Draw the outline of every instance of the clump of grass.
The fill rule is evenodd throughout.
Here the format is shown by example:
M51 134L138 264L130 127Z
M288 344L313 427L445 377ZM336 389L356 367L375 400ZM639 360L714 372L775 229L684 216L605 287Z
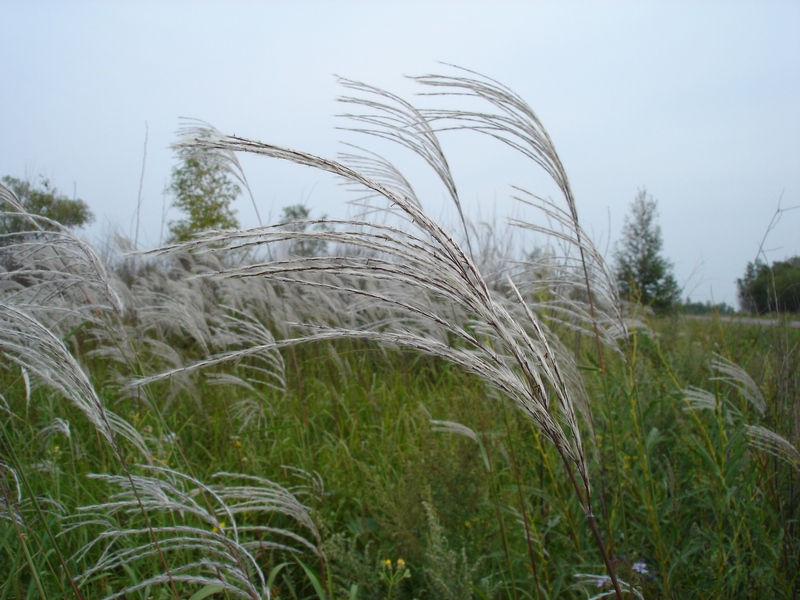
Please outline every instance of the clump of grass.
M474 374L527 414L557 451L597 543L616 592L621 596L612 564L595 521L591 486L578 418L579 399L585 397L572 360L550 335L535 303L526 300L510 276L506 281L508 295L494 294L473 261L469 245L466 250L426 212L405 178L386 160L372 156L357 158L355 164L370 167L373 177L337 161L234 136L227 136L202 123L186 128L181 146L194 146L220 152L247 152L285 160L333 174L388 202L396 216L405 221L406 229L364 220L329 221L327 229L267 227L238 232L211 232L179 247L180 251L215 253L267 245L289 239L321 241L354 251L331 256L298 257L220 269L213 278L261 278L306 288L320 288L362 298L385 309L387 316L377 323L364 322L358 329L305 322L303 327L313 332L276 345L331 339L358 338L404 347L445 359ZM517 95L494 81L466 72L459 76L427 76L416 79L422 84L436 88L436 94L473 97L488 103L497 113L462 110L419 110L391 93L345 79L343 85L367 97L342 99L371 112L352 116L363 133L395 141L422 156L443 183L464 222L456 186L438 140L436 129L457 129L489 134L532 160L552 177L564 196L565 208L546 202L542 208L562 228L558 231L518 221L518 225L549 233L574 250L578 257L563 264L577 270L581 278L562 277L562 282L582 293L586 303L571 298L554 306L590 325L599 342L603 323L619 323L617 331L624 331L613 286L601 257L580 229L574 200L565 171L551 141L535 114ZM617 311L601 323L596 314L597 296ZM407 317L425 323L424 333L405 327ZM465 318L454 320L454 309ZM250 351L244 350L235 357L247 356Z
M103 548L98 561L80 576L84 582L101 573L113 571L121 567L136 568L138 563L163 554L175 565L170 570L121 589L107 598L126 597L136 591L164 583L187 582L195 586L211 586L239 598L269 598L268 575L263 572L255 554L277 549L296 552L292 545L298 544L324 558L319 549L320 536L306 506L297 500L296 493L265 479L220 472L215 478L226 483L211 486L170 468L152 467L145 470L151 474L126 477L103 475L97 477L121 489L102 504L83 507L65 533L77 527L99 529L94 540L82 548L77 559L92 552L96 545ZM259 523L265 515L284 515L305 527L316 544L288 529ZM153 520L157 514L169 515L164 524L137 523L135 517L144 512ZM192 559L198 551L201 557Z
M471 103L460 111L420 108L374 87L344 80L353 129L423 155L460 215L453 232L432 220L412 184L389 160L357 148L336 161L221 134L203 125L199 144L216 146L224 157L241 148L322 169L359 188L358 216L337 221L284 223L240 232L209 232L192 242L154 254L102 258L68 231L20 212L11 193L0 187L10 218L27 223L0 246L0 554L0 597L199 597L419 599L447 596L512 599L625 595L651 597L795 597L799 586L796 397L798 330L655 317L619 303L601 257L581 230L566 174L537 117L511 90L471 72L459 72L418 79L440 99ZM526 214L510 222L516 234L551 235L549 247L520 258L508 235L470 224L439 139L450 132L480 132L527 156L552 176L562 196L546 201L515 188ZM315 256L292 255L297 247L331 249Z
M160 573L106 595L112 599L161 584L167 584L173 597L180 598L179 583L219 587L249 598L270 597L266 578L259 571L246 544L240 544L235 524L233 542L217 531L216 538L204 536L198 527L156 523L159 512L177 510L207 522L221 512L232 522L240 511L255 515L278 513L296 523L302 522L317 539L316 545L286 528L255 524L241 529L262 538L255 544L258 549L292 549L265 538L282 535L313 550L319 546L319 535L304 506L292 492L265 479L249 477L247 485L204 486L197 479L173 469L151 466L157 459L141 432L126 419L109 409L85 370L58 334L77 340L80 329L91 330L90 344L102 340L118 352L103 350L86 353L105 357L117 354L134 374L141 365L142 350L135 345L137 332L126 328L124 310L95 251L57 223L25 214L11 191L0 186L0 197L13 210L0 218L27 221L31 227L16 230L4 254L4 269L0 274L3 296L0 300L0 352L7 361L3 366L15 365L24 381L27 419L38 386L50 390L78 409L104 446L111 449L113 460L104 466L118 469L122 475L103 474L95 476L124 488L109 501L77 508L77 512L93 511L90 518L80 518L57 534L46 516L63 507L55 500L35 497L30 479L35 471L45 472L60 481L61 471L53 459L58 458L59 446L47 462L27 465L10 440L3 445L11 464L3 463L3 504L23 549L34 582L42 597L48 597L43 586L53 577L63 593L65 576L77 598L82 598L80 584L97 579L97 575L123 568L130 572L139 560L156 559L160 564ZM259 323L234 312L220 317L228 326L229 336L218 336L217 343L225 345L237 344L244 330L248 339L271 334ZM62 569L58 578L40 538L31 538L45 567L36 563L28 541L30 531L22 509L27 503L42 523ZM74 531L101 526L101 533L69 558L56 540L60 535L81 539ZM32 437L47 441L55 429L72 436L68 422L58 417ZM283 367L281 361L268 358L265 363L251 363L252 371L268 378ZM102 542L107 542L95 565L76 577L75 570ZM213 497L221 506L205 511L191 496L204 494ZM140 519L135 526L122 530L115 521L123 514ZM5 434L18 417L13 406L3 401L11 423L3 423ZM253 386L229 372L217 379L240 383L254 391ZM186 562L171 566L167 559L176 551ZM136 475L135 469L148 469L162 477ZM185 491L180 484L187 481L197 484L197 490ZM132 449L144 464L133 468ZM160 418L157 406L150 397L148 404ZM205 556L194 562L190 556L198 551ZM8 474L13 475L14 486L8 485ZM197 322L182 320L183 328ZM237 476L222 472L232 482ZM78 327L64 329L77 321Z

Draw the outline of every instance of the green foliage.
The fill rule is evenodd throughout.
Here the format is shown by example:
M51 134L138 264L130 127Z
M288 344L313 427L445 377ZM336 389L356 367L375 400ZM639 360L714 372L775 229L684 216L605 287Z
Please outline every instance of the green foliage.
M796 313L800 312L800 256L796 256L783 261L775 262L771 267L764 263L758 261L748 263L743 277L737 280L737 286L740 306L743 311L762 314L774 312L787 312Z
M678 300L680 290L672 272L672 264L661 255L663 244L660 227L657 223L657 201L642 188L630 206L630 215L626 217L622 232L622 239L615 251L615 275L622 297L637 300L644 305L663 311L671 309Z
M40 176L38 185L9 176L3 176L2 181L19 199L23 207L28 213L45 217L70 228L79 228L89 224L95 219L86 202L80 199L72 199L60 193L53 187L48 179ZM0 233L17 233L30 227L22 220L5 215L0 221ZM45 228L51 229L54 227L39 223Z
M473 598L473 580L478 574L481 560L476 561L475 565L470 565L464 548L460 554L449 548L444 530L435 512L428 503L424 503L428 522L428 532L427 549L425 559L425 574L429 587L435 598L443 600L462 600Z
M200 232L213 229L229 229L238 228L239 224L231 207L232 202L237 198L241 191L240 187L230 179L228 168L221 156L209 149L179 147L176 153L181 162L173 168L170 183L168 189L174 196L173 206L186 214L185 218L169 222L170 234L167 241L171 243L187 241Z

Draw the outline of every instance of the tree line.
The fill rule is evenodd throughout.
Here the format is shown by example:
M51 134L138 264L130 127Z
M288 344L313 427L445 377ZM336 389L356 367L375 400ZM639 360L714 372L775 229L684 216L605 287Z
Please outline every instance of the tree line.
M749 262L746 267L744 276L737 280L738 298L742 310L746 312L762 314L777 312L782 313L800 313L800 256L795 256L782 261L777 261L769 265L761 261Z
M731 313L735 310L726 304L701 303L681 300L682 291L673 273L673 264L662 255L663 237L657 218L657 201L642 187L631 204L613 254L614 272L621 298L648 307L658 313L679 312L690 314ZM177 148L176 155L178 162L173 168L167 190L173 197L172 206L182 214L181 218L169 221L168 243L176 243L188 240L198 233L213 229L232 229L241 227L231 206L241 192L240 186L232 179L230 166L214 152L196 148ZM736 281L740 310L749 313L800 313L800 255L769 264L758 260L747 264L744 275ZM68 228L80 228L92 222L94 215L85 201L62 194L44 177L32 183L6 175L1 181L16 194L26 212L45 217ZM289 230L302 231L309 216L309 209L300 203L284 207L281 220ZM325 242L296 239L289 251L294 254L306 256L325 253ZM20 219L7 212L0 219L0 235L17 234L24 225Z

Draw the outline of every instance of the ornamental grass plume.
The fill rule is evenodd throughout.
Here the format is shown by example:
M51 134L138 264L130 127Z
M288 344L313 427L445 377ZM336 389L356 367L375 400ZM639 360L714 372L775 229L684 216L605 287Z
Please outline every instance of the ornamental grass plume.
M96 343L88 355L112 361L119 368L113 371L121 392L134 394L139 401L149 401L130 381L156 373L181 371L181 376L172 375L166 395L159 396L159 411L166 411L180 392L185 391L198 398L198 380L191 375L199 369L188 367L183 349L190 348L197 354L208 357L246 347L270 345L274 340L270 326L276 316L268 307L274 299L274 292L254 283L248 286L232 280L220 286L196 278L197 274L214 272L222 266L211 256L202 257L182 254L148 263L131 254L121 269L123 276L114 282L125 298L124 318L114 323L104 322L90 329ZM256 389L263 387L283 393L286 387L285 366L279 352L273 350L251 356L249 360L223 372L206 371L202 382L214 385L232 385L248 390L252 396L243 412L262 421L265 407L263 392Z
M69 517L59 516L62 537L81 529L97 534L72 557L71 565L87 559L96 562L76 578L57 545L55 553L76 598L84 598L79 588L99 574L155 558L161 572L110 594L107 598L121 598L152 585L167 584L174 599L181 597L176 585L181 582L228 591L230 596L254 599L270 598L267 579L252 555L266 548L298 552L300 548L322 558L320 536L306 506L297 499L308 487L288 489L265 479L229 473L216 474L220 484L209 485L176 469L154 466L152 447L173 442L169 433L161 439L143 435L132 423L109 409L107 398L96 390L88 373L67 345L80 329L100 345L87 354L111 357L127 368L128 379L141 367L142 349L165 348L157 337L169 335L168 316L179 312L175 304L163 299L160 305L124 306L116 290L123 284L109 275L94 250L56 222L25 213L12 191L0 184L1 219L19 220L28 226L0 236L0 353L4 367L20 369L27 406L36 400L33 390L44 386L79 409L114 454L108 470L119 469L120 474L106 473L88 476L121 489L108 500L80 508ZM179 330L191 329L201 347L211 350L273 340L272 335L263 324L245 311L223 305L200 321L185 318L179 322ZM28 530L21 507L32 503L41 524L44 505L56 505L53 499L23 495L25 469L36 469L36 465L21 465L13 449L7 449L11 460L0 462L0 519L12 522L42 597L47 597L25 542ZM255 389L254 382L282 390L284 383L281 355L267 353L240 367L241 378L229 372L218 380ZM241 514L250 518L273 514L310 532L308 538L283 527L249 523ZM43 440L57 432L70 436L70 423L58 417L34 435ZM173 509L185 515L186 523L163 525L161 517ZM24 423L26 418L16 414L1 395L2 409ZM153 294L127 294L127 300L153 300ZM145 465L133 465L130 460L137 453ZM168 564L167 559L178 556L179 565ZM55 535L45 526L55 546Z
M102 261L93 248L77 236L68 228L49 218L27 213L11 189L0 183L0 223L14 222L14 227L4 227L0 233L0 299L21 309L47 323L49 327L65 333L75 326L104 312L121 313L122 304L111 283Z
M27 226L14 228L14 232L3 235L3 265L0 271L0 355L20 368L24 376L30 400L30 375L34 376L34 385L43 385L55 390L83 413L114 450L119 458L123 455L117 439L126 439L146 460L150 453L141 435L124 419L109 409L97 393L84 369L75 358L63 340L70 337L70 332L85 325L102 325L104 314L122 315L122 305L110 282L102 261L92 248L67 228L52 220L27 213L12 191L0 182L0 198L3 210L0 219L21 221Z
M719 411L724 417L726 424L730 427L742 426L747 435L748 443L754 448L785 462L800 474L800 451L788 440L775 431L766 427L762 424L753 424L746 422L753 418L765 420L767 415L767 403L761 390L744 368L719 355L715 355L710 367L717 375L710 378L710 381L720 381L726 383L732 389L737 391L746 402L737 406L726 395L692 387L683 389L684 411L705 411L713 413ZM748 415L748 406L755 411L756 415Z
M207 277L218 280L255 278L286 286L360 303L362 319L351 325L325 322L309 313L305 321L293 323L291 335L275 342L219 355L190 368L199 368L280 347L332 338L358 338L410 349L445 359L477 377L523 411L556 449L594 535L617 597L623 596L595 521L587 462L579 426L583 387L573 360L546 325L545 313L556 323L588 330L597 340L602 369L602 343L625 337L626 331L613 280L601 256L580 227L575 200L565 171L553 144L537 116L518 95L497 82L460 68L454 76L430 75L413 78L431 91L430 95L489 105L487 110L418 109L394 94L344 78L340 82L352 94L340 100L358 111L348 115L354 132L396 143L423 158L439 180L459 214L464 244L429 215L408 180L390 161L357 147L340 161L241 137L222 134L205 123L193 122L182 129L178 147L201 147L227 153L245 152L286 161L332 174L361 192L357 202L362 217L325 221L325 228L273 225L241 231L207 232L186 243L159 250L161 254L185 252L219 255L269 247L289 241L321 241L338 250L326 256L287 256L228 265ZM454 177L438 139L444 131L474 132L489 136L534 162L552 178L562 195L560 203L517 189L515 195L526 209L540 210L547 220L546 226L522 219L511 221L513 226L549 236L561 251L557 268L546 282L548 300L540 301L513 272L507 273L501 285L490 285L478 267Z
M234 597L256 600L271 597L267 578L256 555L262 551L281 550L296 553L305 550L324 558L320 547L321 538L306 506L298 500L299 489L291 490L263 478L229 473L216 473L213 477L222 483L211 485L169 468L152 466L144 468L149 474L126 477L103 475L93 476L119 488L107 502L83 507L71 519L64 535L77 528L100 529L94 540L84 546L75 558L80 559L101 546L102 551L95 564L81 575L82 582L102 573L126 566L130 567L159 555L176 558L180 565L108 595L107 600L125 597L151 586L179 582L218 588ZM255 523L265 516L283 514L309 531L311 540L285 528ZM169 516L167 525L145 525L138 516L144 513L154 519L158 514Z

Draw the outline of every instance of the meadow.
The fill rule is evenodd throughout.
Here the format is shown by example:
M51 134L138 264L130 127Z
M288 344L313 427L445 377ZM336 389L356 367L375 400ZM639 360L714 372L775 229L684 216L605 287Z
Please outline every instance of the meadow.
M5 218L26 224L2 236L0 286L0 424L0 574L0 598L513 599L628 597L651 598L797 598L800 593L799 501L800 329L654 313L620 298L602 256L581 229L566 173L545 130L525 102L495 81L460 72L418 80L449 100L483 102L484 108L420 109L385 91L343 80L357 131L402 145L422 157L442 183L460 219L452 232L431 218L409 182L389 161L372 154L346 155L340 162L221 133L204 124L191 124L180 143L214 151L238 175L237 152L249 152L325 171L362 190L353 219L274 224L245 231L210 231L192 241L145 253L125 252L125 241L101 255L66 228L20 211L11 192L1 187ZM510 227L548 239L536 252L521 253L469 223L438 140L443 131L477 134L521 154L551 177L563 196L555 200L517 191L531 219L513 218Z

